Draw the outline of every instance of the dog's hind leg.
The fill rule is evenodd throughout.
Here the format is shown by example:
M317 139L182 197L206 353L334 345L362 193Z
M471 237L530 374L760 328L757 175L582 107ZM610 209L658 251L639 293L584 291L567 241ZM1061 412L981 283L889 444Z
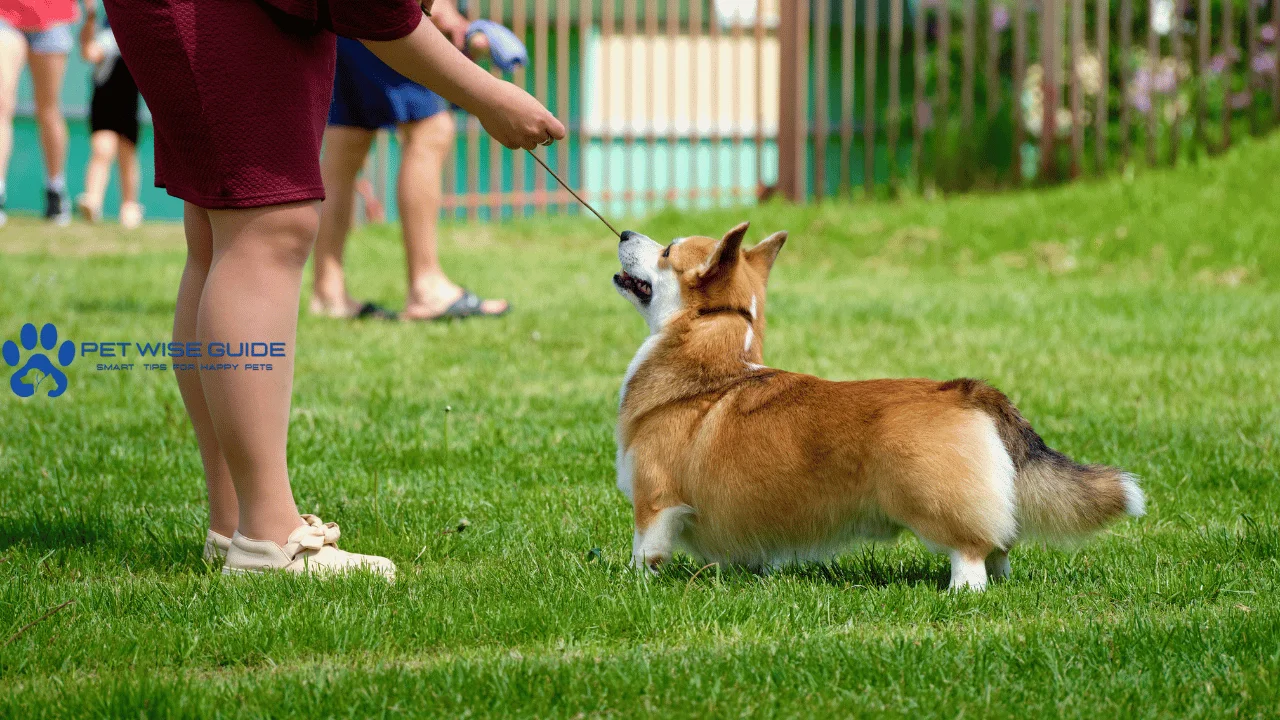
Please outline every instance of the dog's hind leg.
M651 515L648 524L642 529L638 512L637 522L633 539L633 566L639 569L646 568L655 574L660 565L670 559L680 535L684 529L686 519L694 513L691 507L683 504L662 509Z
M950 590L966 590L981 591L985 589L987 582L987 570L983 558L979 555L973 555L964 551L954 550L950 552L951 564L951 571Z

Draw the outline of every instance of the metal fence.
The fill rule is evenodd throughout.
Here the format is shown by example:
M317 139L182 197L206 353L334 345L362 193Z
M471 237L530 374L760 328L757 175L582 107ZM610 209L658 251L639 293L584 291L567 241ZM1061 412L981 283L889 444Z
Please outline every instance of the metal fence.
M635 214L666 206L704 207L755 202L776 192L797 200L851 193L885 194L905 187L955 190L1063 181L1136 162L1155 165L1227 147L1235 134L1264 132L1280 120L1280 0L532 0L471 0L466 14L504 22L529 43L532 64L513 77L566 122L571 137L551 148L545 158L560 174L612 214ZM581 210L530 159L490 142L474 119L466 119L446 182L446 215L488 220L539 213L575 213Z

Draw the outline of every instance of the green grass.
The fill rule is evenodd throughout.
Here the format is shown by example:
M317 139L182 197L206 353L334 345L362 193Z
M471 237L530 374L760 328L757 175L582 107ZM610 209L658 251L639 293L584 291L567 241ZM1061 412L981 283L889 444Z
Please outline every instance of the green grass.
M167 372L100 373L78 359L64 398L20 400L0 392L0 643L58 603L76 602L0 649L0 717L172 716L791 716L834 715L1271 717L1280 702L1280 454L1275 435L1280 422L1280 208L1274 193L1280 141L1248 143L1211 164L1043 192L888 204L832 204L690 214L669 211L632 224L656 237L722 232L744 215L754 221L753 238L783 227L793 232L773 274L766 362L834 378L983 376L1009 393L1052 444L1082 460L1122 465L1144 477L1150 516L1118 525L1076 550L1016 547L1012 579L980 595L943 592L948 564L913 541L855 550L830 566L758 576L681 561L648 582L629 571L630 507L613 486L613 429L617 384L644 331L640 319L610 288L614 243L597 225L576 218L447 230L444 250L450 272L482 293L508 295L516 309L508 319L449 325L351 324L305 317L301 323L290 463L300 506L341 523L347 548L389 555L400 565L399 581L224 578L198 558L204 527L201 469L175 384ZM19 219L0 235L0 334L12 339L23 321L53 321L74 340L163 339L183 258L177 228L153 228L140 238L81 228L59 233ZM356 293L395 305L402 299L402 262L393 228L372 228L353 240L351 277Z

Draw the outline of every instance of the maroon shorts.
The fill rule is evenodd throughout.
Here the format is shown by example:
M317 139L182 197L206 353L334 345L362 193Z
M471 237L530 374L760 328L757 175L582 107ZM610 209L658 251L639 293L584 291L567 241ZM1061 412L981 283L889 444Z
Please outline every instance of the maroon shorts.
M329 30L253 0L104 0L104 4L122 55L152 113L155 139L156 184L170 194L204 208L245 208L324 198L319 167L321 142L333 86L336 36ZM331 0L324 9L336 18L340 11L368 17L373 6L388 5L382 27L358 35L378 40L407 35L423 16L414 1Z

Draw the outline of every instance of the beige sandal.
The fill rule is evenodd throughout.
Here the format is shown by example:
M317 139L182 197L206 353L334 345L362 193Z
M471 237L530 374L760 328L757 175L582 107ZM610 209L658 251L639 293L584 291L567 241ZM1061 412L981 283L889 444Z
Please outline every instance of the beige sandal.
M316 515L302 515L306 524L293 531L283 547L273 542L247 538L237 531L231 540L222 573L227 574L258 574L273 570L301 573L331 574L359 570L366 570L394 580L395 566L388 558L347 552L337 548L336 543L340 536L338 525L332 522L324 523Z

